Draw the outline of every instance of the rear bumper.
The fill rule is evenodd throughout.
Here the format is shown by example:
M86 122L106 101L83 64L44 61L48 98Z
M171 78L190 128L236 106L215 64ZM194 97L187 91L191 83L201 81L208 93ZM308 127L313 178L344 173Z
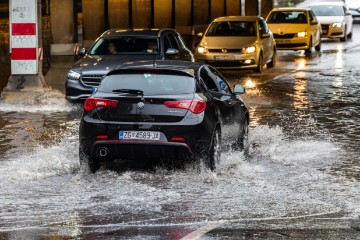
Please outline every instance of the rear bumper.
M177 142L151 141L127 140L110 140L108 141L98 141L93 144L91 152L91 156L98 159L105 158L115 159L120 157L124 159L165 159L181 160L194 158L195 154L191 149L186 143Z

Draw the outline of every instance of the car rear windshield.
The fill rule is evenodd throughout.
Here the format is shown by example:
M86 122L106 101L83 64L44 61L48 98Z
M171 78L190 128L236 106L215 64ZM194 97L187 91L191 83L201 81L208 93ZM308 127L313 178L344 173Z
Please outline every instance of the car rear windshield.
M151 38L147 37L123 36L122 37L100 38L90 50L90 55L107 55L128 54L158 54L159 52L158 39L153 37Z
M210 26L208 30L205 35L208 36L256 36L257 34L256 26L256 22L246 21L222 21L220 22L213 22Z
M292 24L307 23L307 21L306 12L302 11L273 11L267 20L268 23L287 23Z
M190 76L184 75L173 74L158 72L143 72L139 73L137 72L135 73L127 73L110 75L105 77L102 81L99 87L99 91L108 93L121 90L126 89L138 90L143 91L144 95L155 95L153 94L167 95L193 93L195 88L194 78Z

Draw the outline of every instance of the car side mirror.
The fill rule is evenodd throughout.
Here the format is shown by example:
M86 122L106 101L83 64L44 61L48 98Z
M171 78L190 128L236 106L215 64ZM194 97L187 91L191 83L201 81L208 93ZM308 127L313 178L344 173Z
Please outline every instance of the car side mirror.
M169 48L167 49L165 54L168 55L174 55L179 54L179 50L178 50L174 48Z
M311 21L311 25L317 25L318 24L318 20L315 19Z
M84 48L82 48L78 50L77 55L80 56L84 56L86 53L86 49Z
M355 10L360 13L360 8L359 8L357 9Z
M270 34L268 33L263 33L262 35L261 33L261 38L269 38L270 36Z
M203 37L203 32L201 32L196 35L199 37Z
M351 12L350 11L346 11L345 15L347 16L351 15Z
M237 94L244 94L246 90L245 89L241 84L235 84L234 89L234 93Z

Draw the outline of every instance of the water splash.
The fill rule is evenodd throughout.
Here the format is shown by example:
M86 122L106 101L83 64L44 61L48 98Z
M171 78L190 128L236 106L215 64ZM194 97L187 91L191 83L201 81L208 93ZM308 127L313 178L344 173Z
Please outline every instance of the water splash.
M7 112L42 112L46 113L57 112L68 112L73 111L79 108L79 106L71 104L66 100L63 93L57 90L46 90L43 92L32 92L24 93L23 92L21 96L17 96L16 92L10 102L4 100L0 101L0 111Z

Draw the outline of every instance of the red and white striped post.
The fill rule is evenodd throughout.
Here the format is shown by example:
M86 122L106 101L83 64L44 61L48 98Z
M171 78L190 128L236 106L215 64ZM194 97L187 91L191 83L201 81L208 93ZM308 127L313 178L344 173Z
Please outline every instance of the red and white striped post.
M11 74L17 75L28 74L38 74L38 56L37 58L38 50L37 52L38 44L38 27L37 0L10 0L10 42L11 64Z
M11 73L6 86L1 93L0 100L11 101L17 101L33 96L32 92L43 92L45 88L49 88L49 86L45 80L42 71L42 48L38 48L41 43L41 21L41 0L9 0L10 40L11 68Z

